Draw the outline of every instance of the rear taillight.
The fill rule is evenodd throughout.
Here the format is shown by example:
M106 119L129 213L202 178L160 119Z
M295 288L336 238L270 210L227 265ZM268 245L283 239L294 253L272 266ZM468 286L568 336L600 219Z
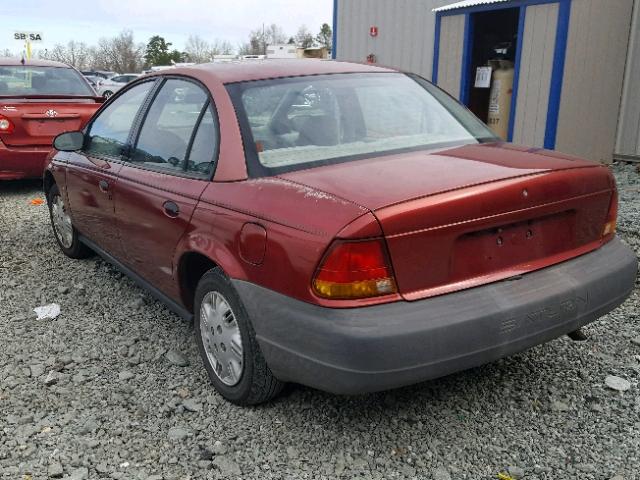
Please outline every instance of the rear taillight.
M337 240L331 245L320 264L313 280L313 288L318 296L330 299L358 299L392 294L397 292L397 288L386 247L382 239L351 241Z
M6 117L2 115L0 115L0 133L13 133L15 127L11 120Z
M616 230L618 209L618 197L617 190L614 188L610 202L609 209L603 231L602 235L603 239L608 239L612 238L615 234Z

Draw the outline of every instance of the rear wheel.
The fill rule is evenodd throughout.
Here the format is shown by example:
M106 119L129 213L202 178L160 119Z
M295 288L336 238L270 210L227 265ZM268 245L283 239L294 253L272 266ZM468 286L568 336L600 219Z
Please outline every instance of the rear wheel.
M201 278L196 291L194 306L195 310L194 328L198 347L211 381L218 392L229 401L241 405L252 405L265 402L276 396L281 390L284 384L275 378L269 368L261 352L251 323L239 297L228 279L218 267L210 270Z
M71 258L85 258L91 254L91 250L79 240L77 232L73 226L69 212L67 207L57 185L55 183L51 188L47 197L52 228L57 242L64 254Z
M109 90L107 90L103 93L103 97L106 99L110 98L113 94L113 92Z

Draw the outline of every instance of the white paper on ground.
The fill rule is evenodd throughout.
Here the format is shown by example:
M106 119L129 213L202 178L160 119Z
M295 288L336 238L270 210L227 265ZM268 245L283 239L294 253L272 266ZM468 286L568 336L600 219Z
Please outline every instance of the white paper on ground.
M59 316L61 312L60 305L56 304L57 303L54 303L43 306L34 308L34 311L37 315L37 320L48 319L54 319Z

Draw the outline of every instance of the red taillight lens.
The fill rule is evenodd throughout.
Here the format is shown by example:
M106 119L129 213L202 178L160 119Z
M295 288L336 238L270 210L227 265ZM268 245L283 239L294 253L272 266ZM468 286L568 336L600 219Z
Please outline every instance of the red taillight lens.
M608 239L612 238L615 234L616 230L618 209L618 197L617 190L613 189L612 195L605 225L603 231L602 235L603 239Z
M15 127L11 120L6 117L2 115L0 115L0 133L13 133Z
M396 293L397 289L391 266L384 241L379 239L359 241L348 241L336 240L330 247L319 267L313 281L313 288L319 296L331 299L354 299L371 297Z

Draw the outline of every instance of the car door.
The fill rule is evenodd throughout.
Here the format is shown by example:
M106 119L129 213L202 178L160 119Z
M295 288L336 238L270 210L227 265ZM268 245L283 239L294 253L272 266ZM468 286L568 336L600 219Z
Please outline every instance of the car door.
M132 87L116 98L91 121L86 130L85 147L79 152L71 156L67 176L67 194L74 225L80 233L96 245L115 257L121 257L121 251L114 220L114 210L115 188L118 172L122 165L121 161L129 146L131 132L136 118L153 87L155 81L148 81Z
M204 88L192 81L168 77L160 87L144 115L131 156L120 171L116 191L115 210L121 245L128 265L137 273L166 294L172 296L177 293L173 278L174 272L173 257L178 242L187 229L193 212L202 192L211 180L217 154L218 136L217 119L213 104Z

